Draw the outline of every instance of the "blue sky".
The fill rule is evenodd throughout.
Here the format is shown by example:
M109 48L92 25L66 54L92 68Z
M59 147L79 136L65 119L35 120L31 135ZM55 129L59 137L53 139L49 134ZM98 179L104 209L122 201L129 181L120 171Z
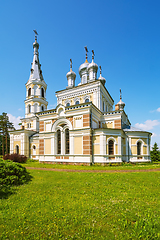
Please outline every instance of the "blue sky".
M78 72L79 65L84 62L85 58L84 46L88 45L89 53L89 61L91 61L91 50L95 50L95 62L102 67L102 75L107 79L106 87L115 101L115 105L119 100L119 89L122 88L122 98L126 105L125 110L133 126L149 131L153 132L152 143L157 142L160 147L160 30L160 16L159 12L160 6L160 1L156 0L103 0L96 1L94 0L62 0L56 1L52 0L40 1L42 0L12 1L5 0L0 2L0 21L1 25L0 50L0 68L1 76L0 113L5 112L9 114L11 121L17 124L20 118L24 116L25 84L28 80L33 56L33 48L34 36L33 29L36 29L39 34L38 39L40 46L40 61L42 65L43 76L48 85L47 94L48 108L53 108L56 103L55 91L63 89L67 86L66 74L69 70L69 59L72 58L73 64L73 70L77 73L76 81L76 85L81 81Z

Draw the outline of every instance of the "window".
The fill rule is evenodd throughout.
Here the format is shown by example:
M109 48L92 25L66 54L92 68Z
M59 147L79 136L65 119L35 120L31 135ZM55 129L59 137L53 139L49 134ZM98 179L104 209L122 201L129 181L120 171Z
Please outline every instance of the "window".
M19 154L19 147L20 146L16 145L16 154Z
M31 96L31 88L29 88L28 91L28 97Z
M41 88L41 96L44 97L44 90L45 89Z
M76 101L75 105L76 103L76 105L79 104L79 101Z
M105 102L103 100L103 111L105 111Z
M33 155L36 155L36 147L37 146L33 145Z
M29 103L28 108L28 113L31 113L31 105Z
M66 105L67 107L70 106L70 103L67 103Z
M85 103L89 102L89 101L88 97L85 101Z
M106 104L106 113L108 110L108 108Z
M61 132L59 129L57 132L57 154L61 154Z
M137 151L138 159L142 159L142 157L140 157L141 153L141 148L142 144L143 143L139 142L137 144Z
M65 132L65 146L66 144L65 150L65 154L69 154L69 150L70 146L69 141L69 129L66 129Z
M42 105L41 110L44 111L44 106L43 107Z
M109 140L108 147L109 155L114 155L114 141L113 140ZM109 157L109 159L114 159L114 157Z

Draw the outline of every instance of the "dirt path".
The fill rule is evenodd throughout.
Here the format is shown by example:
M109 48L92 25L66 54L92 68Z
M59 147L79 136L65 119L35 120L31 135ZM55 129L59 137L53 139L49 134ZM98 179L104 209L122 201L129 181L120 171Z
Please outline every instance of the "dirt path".
M26 167L26 169L37 170L49 171L64 172L84 172L99 173L120 173L135 172L156 172L160 171L160 168L152 169L140 169L136 170L138 169L132 170L130 169L126 170L85 170L69 169L60 169L44 168L30 167Z

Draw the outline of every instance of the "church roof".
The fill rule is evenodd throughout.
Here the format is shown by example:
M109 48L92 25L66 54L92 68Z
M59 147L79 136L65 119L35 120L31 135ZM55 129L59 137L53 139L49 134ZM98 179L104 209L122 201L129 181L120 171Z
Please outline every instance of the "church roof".
M125 126L125 129L124 127L123 131L128 132L148 132L141 129L137 128L136 128L132 126Z

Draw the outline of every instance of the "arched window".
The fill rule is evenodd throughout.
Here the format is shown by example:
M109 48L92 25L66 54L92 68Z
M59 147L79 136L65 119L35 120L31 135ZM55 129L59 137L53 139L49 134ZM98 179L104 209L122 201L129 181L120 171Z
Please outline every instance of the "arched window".
M108 149L109 155L114 155L114 141L113 140L109 140L108 145ZM114 157L110 157L109 159L114 159Z
M33 145L33 155L36 155L36 147L37 146Z
M44 106L43 107L42 105L41 110L44 111Z
M19 154L19 147L20 146L16 145L16 154Z
M143 158L139 156L142 155L141 150L142 143L140 142L139 142L137 144L137 151L138 159L139 159Z
M69 129L66 129L65 132L65 154L69 154L70 143L69 142Z
M66 105L67 107L70 106L70 103L67 103Z
M31 105L29 103L28 108L28 113L31 113Z
M85 101L85 103L89 102L89 101L88 97Z
M59 129L57 132L57 154L61 154L61 132Z
M76 101L75 105L76 103L76 105L79 104L79 101Z
M41 88L41 96L44 97L44 90L45 89Z
M28 91L28 97L31 96L31 88L29 88Z

